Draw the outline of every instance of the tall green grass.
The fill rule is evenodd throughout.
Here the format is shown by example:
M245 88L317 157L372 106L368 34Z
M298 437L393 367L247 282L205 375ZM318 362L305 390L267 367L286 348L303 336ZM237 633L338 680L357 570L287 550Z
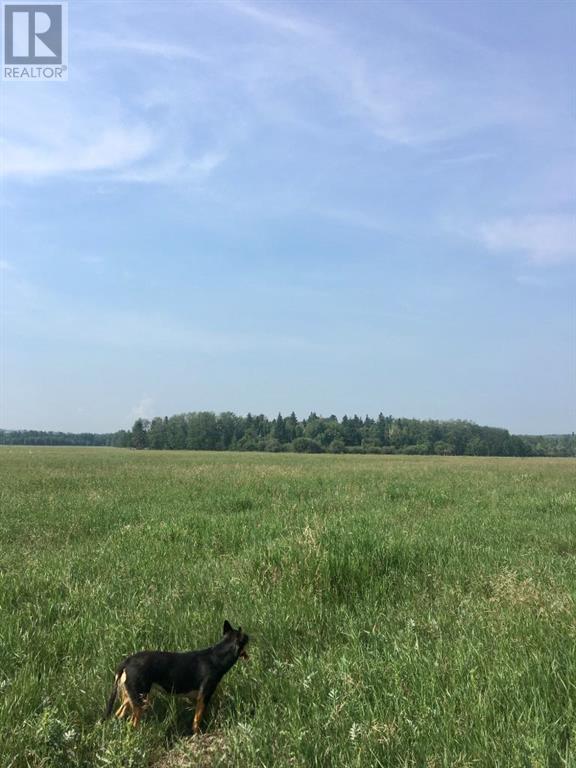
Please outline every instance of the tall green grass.
M292 766L513 766L551 768L573 765L576 733L576 461L570 460L270 455L145 452L104 449L5 448L1 449L0 588L0 765L4 768L70 768L210 765L281 768ZM206 646L218 639L224 617L252 634L251 661L237 664L222 683L208 711L203 737L190 738L192 710L168 697L159 697L137 731L120 721L99 722L117 663L127 653L146 648L183 649Z

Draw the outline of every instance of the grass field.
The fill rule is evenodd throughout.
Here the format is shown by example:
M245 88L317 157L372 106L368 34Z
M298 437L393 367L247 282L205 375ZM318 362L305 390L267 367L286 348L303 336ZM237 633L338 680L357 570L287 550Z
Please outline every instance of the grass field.
M448 766L576 766L576 460L562 460L144 452L110 449L5 448L0 449L1 484L0 571L0 765L4 768L187 766ZM137 731L121 721L98 722L121 656L142 648L189 649L217 641L225 617L252 634L251 661L237 664L222 683L207 713L203 737L190 738L192 713L183 702L160 696Z

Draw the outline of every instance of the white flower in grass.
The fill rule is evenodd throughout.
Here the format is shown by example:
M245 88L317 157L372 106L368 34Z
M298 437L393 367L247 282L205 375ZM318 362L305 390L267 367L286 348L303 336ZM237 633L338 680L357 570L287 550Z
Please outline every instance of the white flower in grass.
M312 672L305 678L303 682L303 686L305 689L309 689L311 681L316 672Z
M350 741L354 743L358 738L361 734L361 727L358 723L353 722L351 727L349 731L349 735Z

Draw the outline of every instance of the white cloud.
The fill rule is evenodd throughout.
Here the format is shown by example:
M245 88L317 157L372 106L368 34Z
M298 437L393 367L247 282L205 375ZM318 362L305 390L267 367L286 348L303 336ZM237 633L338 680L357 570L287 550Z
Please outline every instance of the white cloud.
M192 91L189 85L183 95L184 82L194 79L194 61L208 62L209 58L183 45L170 44L145 37L123 38L97 33L81 36L77 47L85 54L77 56L74 79L60 88L6 88L3 94L3 111L0 144L0 176L21 181L39 181L57 178L82 178L87 180L155 183L204 180L224 162L226 153L209 145L212 134L204 130L199 140L193 131L199 112L205 113L208 103L192 111L190 107ZM126 62L132 53L153 57L157 76L152 85L133 84L125 94L116 84L117 61L104 54L97 58L86 51L90 48L117 51ZM142 95L154 89L167 97L163 102L147 102ZM105 71L109 76L103 77L103 62L107 62ZM166 87L168 82L175 86L171 89Z
M483 163L497 159L500 153L492 151L493 152L474 152L446 157L439 160L440 165L466 165L470 164Z
M112 35L92 33L89 35L76 32L75 39L76 46L81 49L92 50L116 51L120 53L133 53L172 60L181 59L187 59L207 63L212 59L205 54L188 47L156 40L118 37Z
M14 88L5 90L3 97L5 108L3 116L0 173L6 177L21 180L39 180L81 174L99 174L129 167L140 162L157 150L160 136L156 127L142 115L137 114L120 100L79 82L59 89Z
M253 4L245 2L242 0L228 0L220 3L231 10L250 18L258 23L277 30L281 32L286 32L305 37L316 37L324 32L320 26L293 14L288 15L276 12L271 12L268 5L266 10Z
M525 254L532 262L542 264L554 264L576 260L576 217L568 214L547 214L502 218L482 224L479 230L480 239L490 250L501 252L519 252Z
M471 42L450 35L444 40L442 30L424 28L421 47L415 47L408 31L415 23L391 25L398 31L382 49L355 44L348 30L279 4L225 0L209 5L209 12L233 14L236 27L240 16L251 26L217 48L212 38L211 55L176 41L175 32L159 22L146 33L147 14L136 13L128 30L121 33L75 32L78 54L74 81L38 101L36 89L6 89L9 130L5 130L5 174L15 178L47 178L83 173L89 178L145 183L156 183L204 180L217 169L235 144L247 145L268 117L276 120L284 132L294 125L309 125L318 132L334 135L334 119L353 121L355 127L390 144L414 148L425 147L491 125L522 119L525 111L520 87L510 88L505 76L494 79L491 74L502 69L491 50L480 48L473 57L464 56L461 70L443 70L427 61L427 48L434 48L434 38L461 51ZM481 153L470 153L453 162L474 162L487 157ZM328 98L335 110L314 108ZM150 61L133 61L132 55L150 57ZM90 56L89 50L103 50L103 56ZM28 103L13 109L12 99ZM48 121L38 120L39 115L49 115Z
M161 112L153 107L125 104L111 97L94 98L88 109L82 94L74 91L59 92L50 98L44 93L31 100L29 88L9 94L0 148L1 154L0 175L16 180L35 181L63 177L81 176L98 180L156 183L205 180L226 160L224 151L206 149L195 152L186 146L185 135L179 128L179 112L174 113L167 107ZM50 116L46 123L38 118L42 113Z
M182 152L177 156L164 158L134 167L114 175L116 180L121 181L143 183L164 183L202 181L209 177L226 159L226 154L218 152L208 152L190 161Z
M290 33L282 41L254 46L254 52L259 58L258 67L247 65L241 75L253 79L252 85L268 88L275 79L280 86L290 84L287 72L297 83L308 82L336 99L343 114L362 122L364 128L388 142L409 147L426 146L471 133L484 127L522 121L528 113L537 115L528 92L514 80L514 88L503 73L502 56L486 47L477 45L474 57L469 56L471 41L467 38L447 32L422 20L424 35L422 50L416 52L409 36L403 36L401 27L392 18L392 26L401 33L389 38L384 49L377 51L351 44L347 30L323 24L291 10L290 14L277 11L278 5L249 3L236 0L219 3L222 7L241 14L273 32ZM441 70L427 62L427 50L436 43L453 47L462 59L462 67ZM408 28L414 27L414 15L410 13ZM251 54L248 46L243 54Z
M136 405L131 410L130 414L132 421L139 419L150 419L153 417L154 401L151 397L144 395Z
M117 125L83 137L74 129L56 141L45 141L22 143L17 140L4 142L3 150L2 174L9 177L37 178L83 172L103 171L130 166L148 155L154 147L155 141L151 131L144 125L129 126Z

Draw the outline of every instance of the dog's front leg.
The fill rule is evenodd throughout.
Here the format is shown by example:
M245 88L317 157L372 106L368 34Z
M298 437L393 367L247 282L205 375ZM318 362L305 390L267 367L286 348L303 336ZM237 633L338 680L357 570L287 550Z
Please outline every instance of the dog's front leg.
M195 712L193 722L193 732L196 736L200 731L200 725L201 721L205 708L206 704L204 694L200 691L197 695Z

